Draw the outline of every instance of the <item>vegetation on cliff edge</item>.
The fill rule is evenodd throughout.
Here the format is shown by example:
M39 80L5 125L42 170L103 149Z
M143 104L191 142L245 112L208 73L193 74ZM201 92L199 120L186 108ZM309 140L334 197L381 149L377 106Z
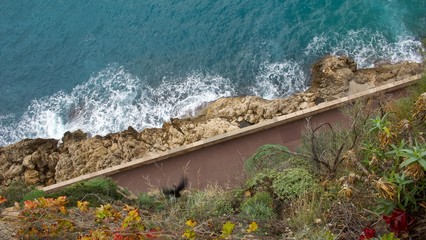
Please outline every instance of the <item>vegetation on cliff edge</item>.
M264 145L245 162L246 178L241 185L229 187L211 184L206 190L185 190L179 199L170 199L157 190L134 197L128 191L121 189L110 179L96 179L75 185L52 195L17 183L0 191L3 215L16 210L17 217L7 220L14 222L18 236L25 239L187 239L424 239L426 230L426 144L424 133L426 132L426 98L420 102L420 94L426 92L426 77L411 90L409 95L396 101L388 101L384 95L378 109L371 106L370 100L361 100L341 110L348 118L346 126L327 124L313 125L308 119L302 146L294 150L279 145Z

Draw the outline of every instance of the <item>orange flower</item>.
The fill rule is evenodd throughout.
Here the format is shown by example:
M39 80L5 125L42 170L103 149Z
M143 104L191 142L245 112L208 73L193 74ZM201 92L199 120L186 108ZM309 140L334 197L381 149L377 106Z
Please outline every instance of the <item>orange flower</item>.
M29 200L28 200L24 202L24 205L25 209L33 209L37 207L38 206L38 202Z
M4 197L0 195L0 204L7 202L7 199Z

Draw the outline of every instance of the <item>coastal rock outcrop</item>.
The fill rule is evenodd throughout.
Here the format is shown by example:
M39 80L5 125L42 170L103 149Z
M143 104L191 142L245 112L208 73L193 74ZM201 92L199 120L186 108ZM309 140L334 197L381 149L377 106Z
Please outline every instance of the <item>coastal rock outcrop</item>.
M343 57L327 56L313 65L312 70L312 80L311 84L310 91L315 92L319 96L326 100L330 100L338 98L343 96L349 89L349 82L354 78L357 68L356 64L353 59L347 57Z
M0 180L3 185L8 185L15 180L22 180L31 185L38 184L50 184L55 182L55 169L58 159L57 148L58 140L52 139L25 139L15 144L0 148Z
M424 68L420 63L405 63L383 65L370 69L364 69L358 70L354 61L348 57L327 56L313 65L311 87L306 91L281 99L267 100L254 96L245 96L222 98L208 104L198 112L197 117L180 119L173 118L168 122L164 123L162 127L145 129L139 132L131 127L124 131L103 136L90 137L81 130L65 133L60 142L54 139L27 139L5 147L0 147L0 177L1 185L8 185L15 180L22 180L29 184L46 185L65 180L127 162L137 158L145 157L151 154L162 152L181 146L231 131L303 109L359 91L391 81L396 81L422 72ZM425 117L418 115L421 120Z
M373 68L365 69L358 69L354 61L348 57L340 56L327 56L322 59L313 65L311 75L312 73L312 81L311 86L307 91L314 93L318 96L326 100L333 100L345 96L349 93L353 93L350 89L351 83L365 86L363 88L373 87L390 81L397 81L417 74L421 74L424 69L422 64L419 63L403 62L395 64L385 64L379 65Z

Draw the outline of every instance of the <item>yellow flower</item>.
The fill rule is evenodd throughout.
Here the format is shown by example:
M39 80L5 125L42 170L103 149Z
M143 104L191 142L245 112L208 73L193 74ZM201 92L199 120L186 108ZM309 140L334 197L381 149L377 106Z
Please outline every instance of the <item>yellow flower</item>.
M222 231L221 238L226 238L230 237L235 226L236 225L229 221L227 221L222 227Z
M65 215L66 213L67 215L67 210L64 206L60 206L59 209L61 213Z
M249 223L249 226L247 230L248 233L253 232L255 232L258 228L258 227L257 223L253 221L250 225Z
M195 223L197 222L191 219L190 219L186 221L186 225L192 228L196 226L197 223Z
M183 238L192 240L195 239L196 235L194 231L195 230L188 229L187 228L182 236Z
M85 201L81 202L83 201L78 201L77 204L77 206L81 212L85 212L89 210L88 209L89 202Z

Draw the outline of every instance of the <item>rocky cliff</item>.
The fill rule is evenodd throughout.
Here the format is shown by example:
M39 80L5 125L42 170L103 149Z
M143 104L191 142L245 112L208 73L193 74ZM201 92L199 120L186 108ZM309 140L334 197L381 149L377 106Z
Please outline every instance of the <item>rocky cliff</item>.
M166 151L190 143L224 133L246 126L313 106L322 102L332 100L374 86L391 81L396 81L422 72L424 68L422 64L405 62L391 65L383 65L370 69L357 70L355 62L351 59L344 57L327 56L313 65L311 87L303 93L297 93L284 99L267 100L252 96L244 96L219 99L209 104L194 118L174 119L163 124L162 128L150 128L139 132L131 127L124 131L103 136L90 137L82 131L70 132L65 133L61 141L53 139L27 139L11 145L0 148L0 177L1 185L8 185L14 180L22 180L29 184L48 185L126 162L157 152Z

